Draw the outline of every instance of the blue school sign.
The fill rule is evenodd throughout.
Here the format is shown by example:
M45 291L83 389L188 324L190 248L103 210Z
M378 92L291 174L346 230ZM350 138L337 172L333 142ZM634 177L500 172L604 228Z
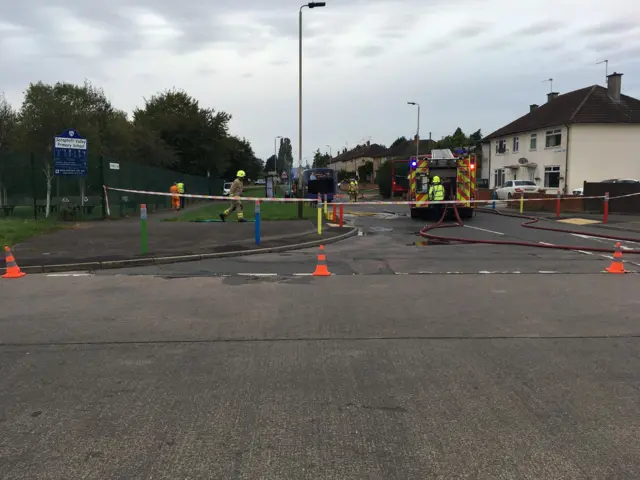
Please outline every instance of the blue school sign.
M63 133L54 137L54 176L86 176L88 173L88 142L86 138L80 136L76 130L72 129L68 129Z

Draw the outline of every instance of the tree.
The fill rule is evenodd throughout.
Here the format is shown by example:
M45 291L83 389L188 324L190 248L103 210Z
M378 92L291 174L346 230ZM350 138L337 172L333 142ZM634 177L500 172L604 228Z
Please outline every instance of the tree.
M392 143L390 148L392 148L396 147L400 145L405 145L409 143L409 139L408 141L407 138L403 136L402 136L400 137L399 137Z
M133 125L154 132L170 148L174 151L177 164L172 166L183 172L204 175L208 173L217 176L228 167L222 162L216 161L216 157L224 157L224 152L232 146L238 146L237 142L224 142L228 132L228 123L232 116L224 112L216 112L212 109L200 107L199 102L182 90L167 90L146 100L144 108L134 110ZM164 146L157 142L155 146L159 148L162 155ZM154 145L148 142L147 147Z
M280 139L280 144L278 152L278 172L285 171L289 174L293 166L293 157L291 141L290 139L285 137L285 138Z
M267 172L276 170L276 162L277 156L273 155L266 160L265 164L264 171Z
M321 153L319 149L317 149L315 153L314 151L313 163L313 167L316 168L322 168L326 167L329 163L331 159L330 155L326 153Z
M8 102L3 94L0 94L0 154L7 151L12 147L12 143L15 143L15 137L18 124L18 114Z

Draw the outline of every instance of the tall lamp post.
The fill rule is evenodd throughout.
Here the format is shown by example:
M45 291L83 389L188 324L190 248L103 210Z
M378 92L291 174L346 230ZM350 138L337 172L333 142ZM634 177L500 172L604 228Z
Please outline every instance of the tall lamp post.
M281 136L278 136L274 137L274 169L276 172L276 176L278 175L277 168L277 140L284 138Z
M420 106L418 103L414 102L406 102L410 105L417 106L417 124L416 145L416 163L418 160L419 150L420 128Z
M333 159L332 152L332 147L328 144L325 145L329 148L330 155L330 159L329 161L330 167Z
M313 8L325 7L327 2L311 2L301 6L299 10L299 93L299 116L298 155L299 159L298 172L298 198L302 198L303 194L302 169L302 10L304 7ZM303 218L303 207L302 202L298 202L298 214L299 218Z

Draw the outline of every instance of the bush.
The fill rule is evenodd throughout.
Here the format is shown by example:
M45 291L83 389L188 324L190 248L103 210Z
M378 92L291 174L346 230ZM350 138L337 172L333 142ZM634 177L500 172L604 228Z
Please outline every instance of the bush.
M384 198L390 198L392 193L392 161L385 161L376 172L376 182L378 186L380 194Z

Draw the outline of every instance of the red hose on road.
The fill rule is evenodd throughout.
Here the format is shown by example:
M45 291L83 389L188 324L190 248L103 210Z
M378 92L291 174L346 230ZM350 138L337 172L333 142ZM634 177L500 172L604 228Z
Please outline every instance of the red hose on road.
M579 250L591 252L612 253L616 252L614 248L589 247L585 246L561 245L551 245L533 242L521 241L495 240L483 240L454 237L449 237L427 233L432 230L440 228L462 227L464 224L461 219L456 205L454 204L453 209L456 219L456 223L450 224L443 224L444 219L450 207L446 206L441 217L435 224L426 226L420 230L420 235L425 238L441 242L455 242L473 244L509 245L550 249L574 251ZM587 234L583 232L566 229L555 228L532 225L539 222L539 218L523 215L490 211L496 214L509 217L525 219L521 226L527 228L570 234L587 235L591 237L600 238L616 241L627 241L640 243L640 239L591 233ZM640 254L640 249L626 250L625 248L624 254Z

